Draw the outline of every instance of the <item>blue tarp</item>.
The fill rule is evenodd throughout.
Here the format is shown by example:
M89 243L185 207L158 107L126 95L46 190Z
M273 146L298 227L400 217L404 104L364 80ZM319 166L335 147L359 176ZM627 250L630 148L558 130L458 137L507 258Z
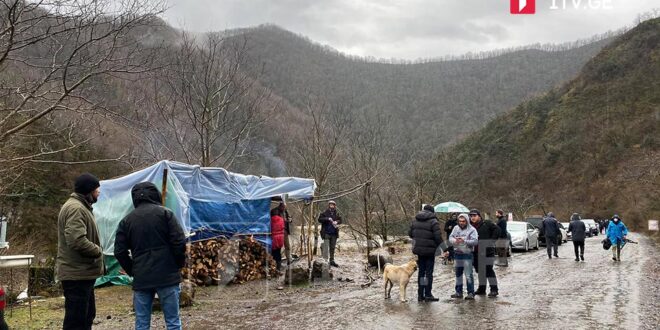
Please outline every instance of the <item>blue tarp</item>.
M112 256L114 252L114 236L119 223L133 208L130 190L137 183L148 181L154 183L161 191L164 169L168 170L166 199L165 206L172 210L182 226L186 235L196 234L190 237L193 241L219 235L231 236L237 234L253 234L258 239L269 246L270 219L269 214L271 197L288 195L289 199L312 199L316 187L315 180L291 177L277 178L232 173L221 168L208 168L169 161L161 161L147 168L119 178L101 181L101 194L93 209L99 230L101 244L105 255Z

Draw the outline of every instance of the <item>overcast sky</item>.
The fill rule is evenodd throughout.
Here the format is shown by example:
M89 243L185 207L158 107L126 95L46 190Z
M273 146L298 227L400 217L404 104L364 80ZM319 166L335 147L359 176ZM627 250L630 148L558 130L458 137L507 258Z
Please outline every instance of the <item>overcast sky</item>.
M660 0L536 0L536 15L510 15L510 0L168 0L169 8L164 17L171 25L195 32L214 31L272 23L348 54L381 58L413 59L430 58L540 43L560 43L582 39L633 24L638 14L660 7ZM558 9L551 9L554 4Z

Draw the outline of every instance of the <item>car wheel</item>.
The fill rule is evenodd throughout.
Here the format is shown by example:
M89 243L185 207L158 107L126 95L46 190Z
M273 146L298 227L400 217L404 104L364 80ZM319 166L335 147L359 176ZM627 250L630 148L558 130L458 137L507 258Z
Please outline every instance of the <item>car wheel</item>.
M524 251L527 252L529 251L529 241L527 240L526 239Z

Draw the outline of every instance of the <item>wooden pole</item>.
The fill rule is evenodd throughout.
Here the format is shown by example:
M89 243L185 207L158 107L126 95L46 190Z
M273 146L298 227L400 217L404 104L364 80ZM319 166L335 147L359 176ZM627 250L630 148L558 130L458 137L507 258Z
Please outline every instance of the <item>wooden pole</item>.
M163 170L162 187L162 192L161 196L162 200L162 205L165 206L167 191L167 184L168 174L168 170L167 168Z

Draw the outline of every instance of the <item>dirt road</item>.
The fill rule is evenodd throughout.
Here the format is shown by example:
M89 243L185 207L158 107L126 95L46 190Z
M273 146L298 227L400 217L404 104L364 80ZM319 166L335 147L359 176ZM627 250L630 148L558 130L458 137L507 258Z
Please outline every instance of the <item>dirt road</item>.
M340 328L344 329L479 328L494 329L568 327L590 329L615 328L638 329L653 329L659 324L660 288L657 278L660 274L658 248L651 240L631 233L630 238L641 241L639 245L627 245L620 262L611 261L611 252L603 250L599 243L602 236L587 239L585 262L574 262L572 242L560 246L558 259L548 260L544 249L522 253L515 253L508 268L496 268L500 284L500 296L494 299L481 296L471 301L449 299L454 283L451 266L436 264L434 294L442 299L436 303L417 303L416 298L416 277L408 289L409 303L398 303L398 287L392 291L393 297L388 300L383 299L382 279L365 289L360 288L362 264L345 255L337 259L343 268L337 276L352 277L356 283L333 282L316 284L311 288L287 288L277 291L273 283L262 282L228 288L208 289L200 292L197 307L182 312L183 321L187 329L240 328L261 329ZM396 255L395 262L401 263L411 256L407 255Z

